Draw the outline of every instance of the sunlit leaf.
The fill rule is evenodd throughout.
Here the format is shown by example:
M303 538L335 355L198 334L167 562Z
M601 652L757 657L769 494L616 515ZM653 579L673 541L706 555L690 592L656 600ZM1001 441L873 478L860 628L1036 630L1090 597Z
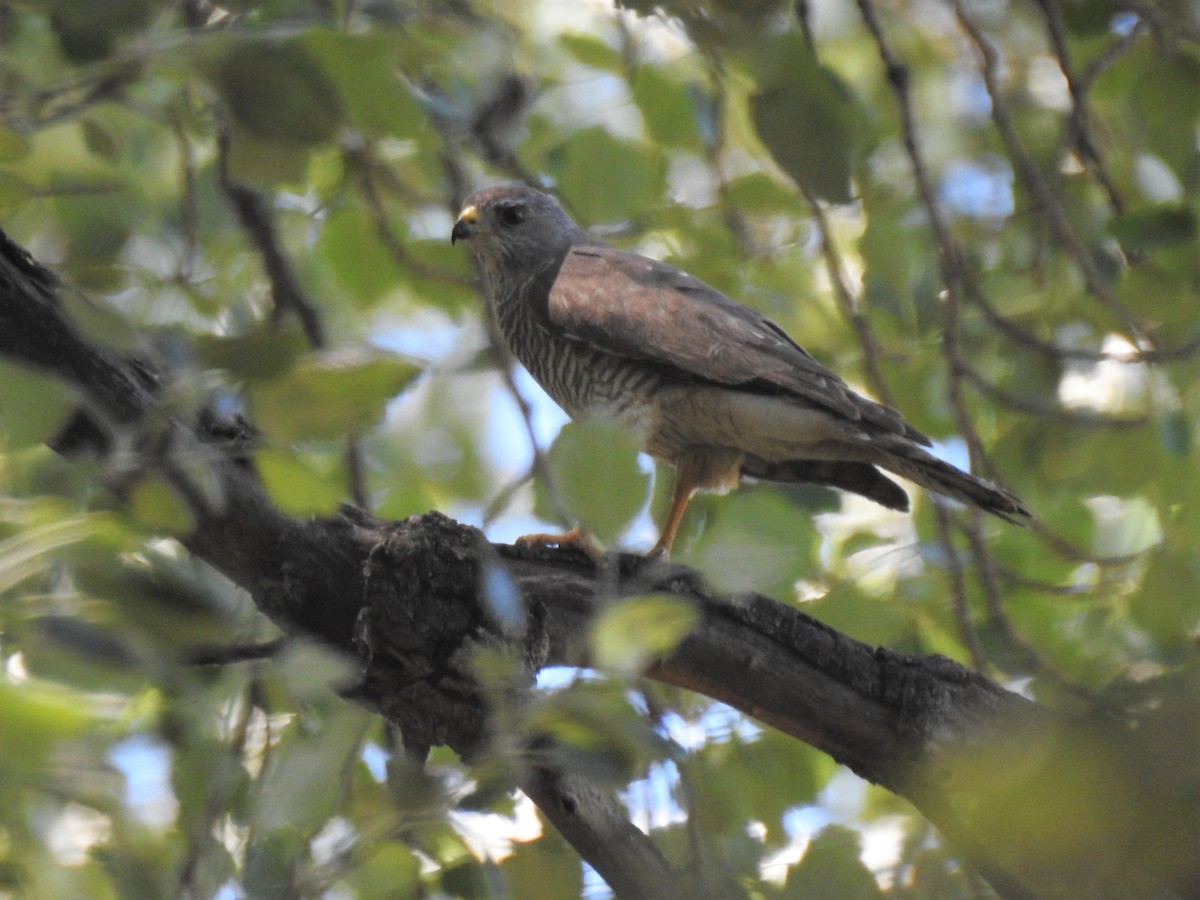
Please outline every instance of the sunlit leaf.
M644 66L639 69L631 87L634 100L642 114L644 124L651 138L662 145L692 148L698 145L696 123L691 98L687 86L678 82L657 66Z
M611 542L626 528L645 502L650 477L640 470L637 458L638 448L636 440L628 431L615 423L604 421L590 421L581 423L568 423L562 430L547 454L550 470L549 490L562 509L603 541Z
M284 377L254 384L250 391L256 424L273 439L284 442L334 438L364 430L380 419L388 402L421 373L421 366L396 356L376 354L352 357L324 356L304 361Z
M11 449L48 442L59 433L78 402L74 392L62 380L24 366L0 360L0 382L6 389L0 396L0 440Z
M285 448L265 448L255 455L255 465L263 484L277 506L286 513L299 516L332 514L341 502L348 498L344 474L337 459L326 454L316 456L301 453Z
M575 133L553 157L563 193L570 198L575 211L583 221L588 223L620 220L636 213L652 200L663 174L663 163L655 148L638 146L618 139L602 127L591 127Z
M140 479L130 490L128 500L130 510L136 519L150 530L161 533L181 536L190 532L194 524L194 517L188 504L175 487L161 476L152 475Z
M625 600L606 607L593 624L591 635L592 657L597 666L627 675L638 674L654 660L667 654L683 639L696 622L697 612L693 605L683 599L667 595L655 595Z
M394 36L386 33L356 34L314 29L303 38L303 45L319 62L322 70L336 87L350 122L362 131L372 135L393 135L405 137L423 125L420 108L410 92L400 80L398 69L400 50Z
M870 900L883 896L873 876L860 859L860 839L857 833L842 826L832 825L826 827L810 844L801 862L789 872L783 897L793 900L822 896L850 900Z

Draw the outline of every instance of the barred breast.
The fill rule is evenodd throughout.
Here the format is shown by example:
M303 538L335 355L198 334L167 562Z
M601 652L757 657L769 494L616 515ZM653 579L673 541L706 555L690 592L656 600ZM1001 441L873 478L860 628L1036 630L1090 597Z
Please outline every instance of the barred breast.
M650 367L594 349L585 344L551 333L518 303L497 303L495 311L499 331L512 353L549 395L574 419L601 417L615 419L636 434L644 449L657 455L665 455L654 439L659 420L655 399L662 385L663 377Z

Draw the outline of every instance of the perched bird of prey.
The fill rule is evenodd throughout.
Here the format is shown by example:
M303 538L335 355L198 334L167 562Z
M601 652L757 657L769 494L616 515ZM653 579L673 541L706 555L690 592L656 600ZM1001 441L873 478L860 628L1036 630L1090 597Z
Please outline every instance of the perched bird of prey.
M894 409L859 395L766 317L666 263L614 248L589 237L551 196L522 184L487 188L469 196L452 230L452 243L467 239L481 270L498 329L513 354L572 418L610 417L634 432L645 452L676 467L676 478L670 512L652 556L668 552L692 494L698 489L729 490L744 476L780 482L809 482L854 492L892 509L908 510L908 496L881 469L1014 523L1031 517L1017 496L938 459L925 449L931 443Z

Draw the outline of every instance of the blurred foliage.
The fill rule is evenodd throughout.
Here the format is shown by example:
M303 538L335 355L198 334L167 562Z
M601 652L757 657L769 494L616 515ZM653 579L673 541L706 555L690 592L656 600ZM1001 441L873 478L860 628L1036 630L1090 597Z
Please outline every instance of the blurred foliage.
M354 499L391 518L439 508L508 540L524 531L586 523L603 542L648 548L670 489L623 438L596 426L569 426L528 381L498 369L466 257L446 240L459 198L481 184L521 178L558 190L571 213L616 243L670 260L767 313L856 386L894 401L953 457L1014 487L1039 516L1031 532L979 521L918 494L909 518L819 489L758 486L692 504L676 549L722 589L770 591L863 640L960 659L1067 708L1182 710L1196 691L1200 524L1195 432L1199 411L1200 7L1192 0L1162 4L733 2L502 3L329 0L31 0L0 4L0 226L71 283L65 299L85 332L171 372L164 396L176 413L207 405L245 414L261 429L256 468L281 508L302 516ZM74 390L6 362L0 384L0 896L417 896L566 898L603 893L560 838L507 789L509 759L466 766L439 752L425 773L407 769L395 734L339 697L345 666L300 643L267 662L196 666L215 651L277 637L240 591L192 560L169 537L187 530L188 512L168 483L142 472L137 435L124 435L104 463L66 464L43 447L70 415ZM755 897L978 897L979 886L907 805L846 775L825 758L710 701L630 678L684 634L693 610L664 597L618 604L595 625L590 646L608 675L554 673L505 727L556 735L565 764L622 786L631 811L677 865ZM259 190L268 227L234 213L235 184ZM326 346L312 346L293 314L305 304L320 318ZM101 474L126 487L119 498L98 488ZM280 259L303 296L282 289ZM999 57L989 70L974 36Z

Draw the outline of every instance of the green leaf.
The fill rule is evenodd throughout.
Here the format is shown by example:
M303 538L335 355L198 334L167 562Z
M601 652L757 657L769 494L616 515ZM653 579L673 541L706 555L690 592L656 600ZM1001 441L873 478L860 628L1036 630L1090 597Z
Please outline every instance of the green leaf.
M306 174L310 156L309 149L306 145L291 141L262 139L235 122L231 128L228 165L231 178L238 183L266 188L272 188L280 184L302 182Z
M559 175L559 183L563 194L584 222L601 222L625 219L657 201L657 191L665 171L662 157L651 147L637 145L618 139L605 129L597 126L579 131L551 157L550 162Z
M1195 128L1200 112L1200 92L1195 88L1200 82L1200 60L1186 51L1162 54L1156 53L1144 59L1143 73L1128 96L1143 125L1146 144L1166 162L1182 180L1190 182L1196 159Z
M28 136L14 129L0 125L0 163L11 163L22 159L28 155L32 146L32 142Z
M687 87L671 78L661 67L652 65L641 65L631 85L632 96L641 113L647 132L652 139L661 145L689 149L698 148L699 144L692 99Z
M834 73L822 66L799 33L789 33L766 52L772 60L768 74L759 81L759 90L749 99L755 129L778 165L800 185L819 197L834 203L846 203L853 199L850 181L858 152L860 123L864 114L849 89Z
M1197 224L1195 212L1188 206L1165 204L1146 208L1136 209L1113 217L1109 224L1109 232L1118 239L1126 250L1151 250L1194 243L1197 235Z
M652 662L669 654L689 632L697 620L697 611L692 604L678 597L667 595L653 595L621 601L605 607L592 626L591 635L592 661L600 668L631 676L639 674Z
M5 386L0 398L0 440L10 449L41 444L50 440L60 432L76 406L76 400L71 389L59 379L30 368L7 361L0 361L0 383Z
M559 42L570 55L587 66L617 74L621 73L624 67L624 62L620 53L600 39L593 36L575 32L570 32L559 36Z
M265 448L255 454L255 468L272 499L282 511L295 516L331 514L346 497L345 479L337 457L329 454L302 454L287 448Z
M371 305L400 283L403 276L395 258L379 238L374 221L363 209L341 209L332 213L322 227L317 250L349 293L351 298L361 305Z
M1195 441L1194 428L1189 418L1180 411L1173 411L1166 414L1159 423L1159 433L1164 447L1171 455L1181 459L1190 455Z
M53 4L51 23L67 58L76 63L93 62L111 54L119 35L142 27L150 17L151 7L149 0L105 0L101 3L84 0L64 0Z
M0 769L9 775L33 772L46 765L51 758L51 747L58 741L80 736L95 725L85 698L60 689L28 685L16 685L0 679L0 731L5 737L0 743Z
M731 181L726 187L726 196L731 204L746 212L777 213L793 210L797 200L794 189L782 181L763 172L754 172Z
M254 384L250 391L256 424L273 439L283 442L330 439L362 431L380 419L388 402L421 373L421 367L400 357L380 354L363 355L353 357L329 355L307 359L284 377Z
M815 535L810 514L789 502L782 493L770 487L759 485L745 487L727 496L702 496L693 501L697 515L706 513L707 522L698 539L684 546L681 560L700 568L716 590L733 593L755 590L775 594L789 594L794 581L808 572Z
M544 827L542 836L535 840L515 845L514 852L500 865L511 898L539 898L543 900L577 900L582 894L583 876L580 858L555 830Z
M250 379L261 379L277 377L285 373L308 348L307 338L298 327L277 327L260 324L242 334L228 337L209 334L198 335L195 339L195 346L198 357L208 366L220 368L238 377Z
M611 542L619 536L643 507L647 496L649 476L638 468L638 442L628 430L611 421L594 420L565 425L547 453L550 473L550 489L565 512L602 541Z
M139 480L129 492L128 501L131 513L142 525L157 533L183 536L190 533L194 526L194 517L187 503L166 479L158 475L149 475Z
M310 52L300 42L279 42L259 40L237 41L219 63L215 75L216 85L226 103L235 122L251 136L265 141L309 145L314 145L330 140L335 136L343 121L342 100L336 87Z
M390 33L367 33L351 34L321 29L312 31L303 37L303 44L320 63L324 73L328 75L345 105L349 121L360 130L372 136L392 135L407 137L424 125L424 117L415 99L399 78L398 61L399 51L396 36Z
M1186 647L1193 643L1197 629L1200 625L1200 565L1193 553L1164 548L1151 554L1148 569L1140 587L1130 598L1130 615L1134 621L1164 647Z
M842 826L832 825L826 827L812 842L800 863L789 873L783 896L789 900L804 900L815 897L835 897L841 900L874 900L883 896L873 876L860 859L860 838L856 832Z

